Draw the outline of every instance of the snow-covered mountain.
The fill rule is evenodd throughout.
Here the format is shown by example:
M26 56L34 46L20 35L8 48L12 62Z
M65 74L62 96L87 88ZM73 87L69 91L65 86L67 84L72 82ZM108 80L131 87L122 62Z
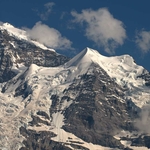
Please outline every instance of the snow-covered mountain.
M131 56L127 55L112 57L105 57L98 53L98 51L88 48L86 48L76 56L70 60L66 57L58 54L53 50L48 49L41 47L41 45L27 39L25 31L16 28L8 24L3 24L0 28L0 50L1 54L0 69L1 86L0 101L0 149L5 150L19 150L69 150L73 149L92 150L117 150L146 149L150 148L149 142L150 138L147 124L149 120L150 86L150 73L141 66L137 65Z
M16 75L19 71L24 69L29 66L33 63L38 65L39 66L47 66L45 67L54 66L58 66L63 64L69 60L66 56L62 56L54 51L56 50L50 49L41 44L36 41L33 41L29 39L26 33L26 31L19 29L18 29L7 23L5 23L0 26L0 58L1 56L0 63L0 81L1 83L7 81Z

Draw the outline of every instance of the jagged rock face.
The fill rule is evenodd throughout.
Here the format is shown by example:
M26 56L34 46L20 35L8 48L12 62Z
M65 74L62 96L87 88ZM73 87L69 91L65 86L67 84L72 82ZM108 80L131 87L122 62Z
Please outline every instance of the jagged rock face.
M77 76L69 86L69 87L62 91L63 95L56 95L58 94L51 95L50 91L49 91L52 102L51 106L49 106L49 114L42 111L38 111L36 115L32 115L32 121L28 122L28 126L21 127L20 130L21 135L25 137L23 143L25 146L20 148L21 150L32 149L53 149L57 150L62 149L69 149L66 145L62 145L61 142L56 142L51 139L56 136L53 132L49 131L41 131L37 132L33 130L27 128L31 126L34 127L41 127L41 124L48 126L49 128L52 126L53 114L59 112L63 114L65 119L62 128L66 131L72 133L86 142L113 148L126 149L130 149L123 146L120 141L113 137L118 132L122 130L135 131L136 129L133 124L133 120L138 117L140 110L132 101L125 98L125 92L129 89L124 88L119 85L112 79L108 75L99 65L93 63L85 74ZM29 88L28 83L24 82L26 72L17 80L23 80L15 91L15 96L23 96L24 99L30 95L32 90ZM61 105L67 100L71 105L62 111ZM71 147L84 149L85 150L89 150L82 146L77 145L76 143L72 143ZM39 116L43 117L48 120L41 120ZM11 82L17 82L14 78ZM9 81L6 87L6 91L9 85ZM135 144L134 140L132 144ZM5 87L4 90L5 93Z
M49 107L49 114L43 111L38 111L36 115L32 115L32 121L28 122L28 126L20 127L20 134L26 138L23 142L25 146L20 148L20 150L33 149L53 149L57 150L62 149L68 150L69 148L59 142L52 141L52 138L56 136L53 132L47 131L41 131L37 132L34 130L28 129L28 127L42 127L41 124L49 127L50 128L52 124L50 120L54 120L52 114L56 113L60 111L64 115L65 119L63 129L68 132L72 133L86 142L100 145L113 148L117 148L124 149L124 146L118 140L113 137L117 131L124 129L127 130L134 130L132 123L130 124L132 118L137 118L137 109L131 109L130 101L124 99L124 91L128 89L124 89L114 82L101 67L93 63L85 74L79 76L74 79L73 83L68 86L70 87L63 91L63 96L57 95L51 95L52 104ZM24 95L29 88L27 84L22 83L23 89L19 86L16 90L15 97L19 96ZM65 100L72 101L71 105L67 108L63 110L59 109ZM87 150L88 149L82 146L76 145L76 143L72 143L71 147L78 148ZM45 117L46 121L41 119L40 120L40 116ZM24 77L22 77L22 81L25 81ZM75 95L71 98L70 95ZM24 100L27 97L23 96ZM28 93L27 96L31 94L32 93Z
M81 76L81 79L74 82L65 93L71 93L75 91L79 93L75 100L75 102L64 112L66 120L63 128L69 132L72 132L79 137L88 142L92 142L92 143L110 147L117 147L122 148L121 143L112 137L117 130L130 128L131 130L132 125L127 122L133 117L137 117L137 112L133 110L130 113L128 103L129 102L124 100L124 90L113 81L107 74L103 69L94 64L90 67L94 69L92 75L87 73L87 74Z
M71 149L64 146L61 143L52 141L51 138L55 136L57 136L50 132L42 131L38 133L32 130L27 130L23 127L21 127L20 130L20 134L22 134L27 140L28 141L24 140L23 143L25 146L20 148L20 150L71 150Z
M55 52L48 50L44 50L39 47L38 47L32 43L29 42L25 40L21 40L17 38L14 36L10 36L6 30L1 31L0 29L0 31L0 74L0 83L5 82L9 80L16 75L16 73L12 71L12 68L13 64L17 66L19 64L21 64L27 67L28 67L33 63L39 65L37 66L53 67L58 66L63 64L69 60L66 56L60 55L59 55Z
M63 100L67 99L67 101L73 100L67 96L71 93L76 95L73 103L66 110L62 112L65 117L65 124L63 127L63 129L74 134L79 137L85 141L95 143L93 144L98 144L109 147L115 148L117 147L122 149L123 145L117 140L113 137L117 131L122 129L131 130L134 128L132 123L130 123L131 119L137 117L137 111L131 110L128 100L124 100L124 90L111 79L104 70L95 64L94 63L86 74L82 75L77 79L75 79L73 83L69 86L69 88L64 91L64 95L61 99L58 95L52 95L51 100L52 98L53 102L50 110L50 114L58 110L58 104L63 103ZM92 74L88 73L92 70Z
M143 74L137 77L144 79L145 80L145 84L146 86L150 86L150 72L145 72L147 73L143 73Z

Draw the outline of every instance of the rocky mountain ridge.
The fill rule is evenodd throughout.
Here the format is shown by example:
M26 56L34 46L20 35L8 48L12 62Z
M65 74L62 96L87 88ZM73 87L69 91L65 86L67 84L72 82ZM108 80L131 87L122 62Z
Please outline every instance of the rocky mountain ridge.
M0 27L0 56L1 58L0 63L0 83L5 82L9 80L17 74L20 69L23 69L23 67L28 67L32 64L36 64L39 66L51 67L55 67L63 64L69 60L70 59L65 56L61 55L55 52L55 50L47 48L43 45L35 41L31 41L27 39L23 30L18 29L10 25L5 23L4 25ZM14 30L17 30L20 34L20 35L16 36ZM20 33L24 33L23 35L22 37Z

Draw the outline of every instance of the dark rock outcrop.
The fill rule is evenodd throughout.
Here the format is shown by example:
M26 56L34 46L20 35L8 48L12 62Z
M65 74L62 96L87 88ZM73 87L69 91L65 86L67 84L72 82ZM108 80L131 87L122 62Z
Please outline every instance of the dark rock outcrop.
M23 141L24 147L21 147L20 150L72 150L61 143L57 142L51 140L51 138L57 136L54 133L46 131L41 131L37 132L33 130L28 130L23 127L20 127L20 134L26 138L27 139Z
M133 101L130 102L124 98L124 91L127 89L124 89L115 83L107 74L102 68L95 64L92 64L88 71L91 72L77 77L74 81L69 87L69 88L64 91L64 96L59 98L59 95L53 95L51 98L53 101L50 111L50 114L58 110L57 106L65 99L69 101L73 99L66 97L71 93L76 96L72 103L66 110L62 112L65 117L65 124L63 127L63 129L74 134L78 137L82 139L87 142L90 142L108 147L116 148L117 147L122 149L125 147L118 140L113 137L117 131L124 129L133 130L134 128L130 118L135 118L138 116L137 113L138 108L136 109L132 109L132 105L128 105ZM133 107L138 107L136 106L133 105ZM91 73L92 69L93 73Z
M144 72L139 76L137 77L140 78L141 78L145 80L145 84L146 86L150 86L150 72L144 71L146 72Z

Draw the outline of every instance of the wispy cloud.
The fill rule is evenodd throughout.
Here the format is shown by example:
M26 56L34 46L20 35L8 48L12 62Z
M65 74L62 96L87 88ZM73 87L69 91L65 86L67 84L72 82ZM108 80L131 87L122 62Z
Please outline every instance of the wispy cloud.
M45 12L39 14L40 18L43 20L47 20L49 16L52 11L52 9L55 4L54 2L48 2L50 3L46 3L44 6L45 8Z
M57 30L46 25L41 23L42 22L37 22L33 27L32 29L27 29L27 28L25 29L27 32L29 38L33 40L35 40L45 45L46 46L51 48L64 50L67 49L72 49L71 46L72 42L66 38L62 36L60 32Z
M144 106L142 109L141 113L140 114L140 118L136 120L135 125L139 130L140 132L145 133L149 133L150 135L150 130L149 126L150 122L150 106Z
M146 31L142 30L143 31L138 32L136 36L136 41L135 41L140 50L144 53L146 53L150 51L150 31Z
M126 31L121 21L114 18L106 8L101 8L95 11L91 9L86 9L81 11L83 12L79 13L75 12L77 11L72 11L71 13L74 18L73 22L83 24L81 25L85 25L85 36L90 40L94 41L96 45L104 47L105 51L110 54L115 53L115 48L124 43L124 39L126 38Z
M65 12L62 12L61 17L60 15L60 19L64 19L64 17L69 13Z

